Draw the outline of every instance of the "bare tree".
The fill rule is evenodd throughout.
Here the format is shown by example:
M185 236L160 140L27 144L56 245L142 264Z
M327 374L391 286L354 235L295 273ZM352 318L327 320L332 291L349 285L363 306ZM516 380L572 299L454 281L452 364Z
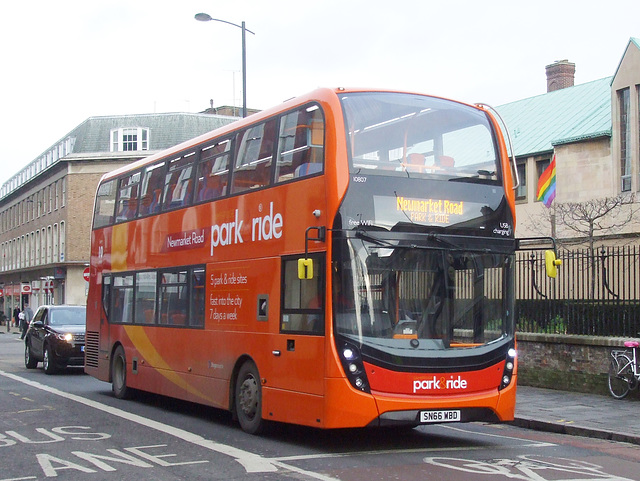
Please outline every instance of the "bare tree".
M549 214L555 216L555 224L577 234L577 237L584 238L588 243L589 251L593 255L595 247L595 239L604 235L616 234L629 225L637 215L639 208L635 201L635 195L620 194L616 196L594 199L582 202L557 203L553 208L549 210Z
M631 229L633 222L637 220L640 208L633 194L620 194L613 197L598 198L580 202L553 203L550 209L544 209L540 214L529 216L528 221L529 226L540 235L548 235L550 226L551 236L556 238L558 244L565 246L578 243L587 245L587 263L584 267L588 269L596 269L598 264L595 242L606 235L617 235L623 232L639 236L638 230ZM590 275L590 282L591 299L594 297L597 280L595 275ZM606 279L606 275L603 270L602 279Z
M607 235L615 235L627 230L638 214L640 207L635 201L635 195L620 194L613 197L599 198L581 202L556 203L544 213L545 220L551 223L552 236L556 237L556 227L562 234L558 240L562 243L562 238L571 238L566 234L575 233L574 238L587 243L587 256L588 260L587 269L596 269L598 264L595 243L597 239ZM590 297L595 299L597 276L590 275ZM608 290L607 275L605 269L603 259L601 280Z

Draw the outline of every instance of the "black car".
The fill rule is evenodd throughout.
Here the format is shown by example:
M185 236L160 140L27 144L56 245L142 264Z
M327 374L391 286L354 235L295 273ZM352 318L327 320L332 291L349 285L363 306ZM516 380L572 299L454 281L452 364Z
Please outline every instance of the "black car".
M86 306L58 305L45 305L38 308L30 324L25 337L25 365L29 370L37 367L38 362L43 362L44 371L48 374L53 374L58 370L69 365L78 366L84 366L84 355L86 320Z

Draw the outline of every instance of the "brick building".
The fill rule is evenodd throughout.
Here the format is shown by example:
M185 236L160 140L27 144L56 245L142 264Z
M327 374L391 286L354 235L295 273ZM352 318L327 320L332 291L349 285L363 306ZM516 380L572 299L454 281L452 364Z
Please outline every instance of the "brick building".
M8 316L17 305L21 308L28 302L33 309L44 303L85 304L87 284L83 276L89 257L89 243L95 193L100 178L105 173L214 129L235 121L235 116L177 113L157 114L92 117L83 122L22 169L0 187L0 309Z

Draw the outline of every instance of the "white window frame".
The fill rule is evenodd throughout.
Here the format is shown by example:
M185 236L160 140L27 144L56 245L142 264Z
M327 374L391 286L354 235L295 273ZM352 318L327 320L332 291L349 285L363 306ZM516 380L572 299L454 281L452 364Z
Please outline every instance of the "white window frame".
M135 148L130 149L126 149L126 151L144 151L149 150L150 133L149 128L137 127L125 127L110 130L110 151L112 152L125 151L125 145L130 144L134 144ZM135 141L125 140L127 135L131 135L135 136Z

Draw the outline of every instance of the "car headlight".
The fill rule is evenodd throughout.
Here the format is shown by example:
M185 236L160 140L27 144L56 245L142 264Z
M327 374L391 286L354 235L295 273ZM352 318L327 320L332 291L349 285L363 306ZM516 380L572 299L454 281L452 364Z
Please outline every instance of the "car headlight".
M73 334L69 333L59 333L61 334L56 334L56 336L59 340L68 342L72 342L74 339L74 338Z

